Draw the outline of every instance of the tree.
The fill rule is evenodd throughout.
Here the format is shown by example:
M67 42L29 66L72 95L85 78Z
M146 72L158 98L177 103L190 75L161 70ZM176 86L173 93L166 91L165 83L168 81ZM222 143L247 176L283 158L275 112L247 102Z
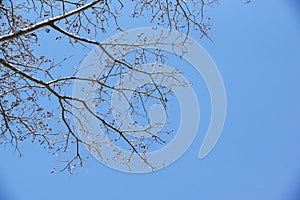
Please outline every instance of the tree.
M157 50L150 51L139 47L132 55L121 55L111 54L107 49L111 46L118 46L131 47L118 43L101 43L96 39L110 28L122 33L123 29L119 24L122 14L130 14L132 19L150 15L150 21L153 25L183 32L188 36L191 30L198 31L200 37L209 38L208 33L210 29L209 18L205 14L206 7L216 4L217 0L169 0L163 1L151 0L131 1L79 0L75 1L61 0L23 0L19 1L1 0L0 5L0 97L0 143L4 144L9 143L21 154L19 147L20 141L29 141L36 142L42 145L52 153L71 152L74 156L66 158L63 170L67 169L71 172L73 168L83 165L85 159L83 146L93 149L95 145L82 139L76 131L75 123L70 119L74 117L76 122L85 132L85 126L81 124L84 120L80 114L80 109L86 110L96 118L99 123L99 129L103 129L110 142L122 142L135 154L151 166L143 156L152 143L162 144L166 141L149 130L139 130L151 135L150 139L146 142L141 138L136 141L117 125L110 109L110 96L113 91L124 93L131 88L114 87L112 83L119 78L133 70L151 77L161 75L171 78L176 78L176 72L166 72L152 73L137 67L145 63L148 57L160 62L164 62L164 53ZM130 103L131 114L143 116L143 120L150 120L146 110L140 108L146 106L149 99L161 102L166 108L170 92L168 88L155 82L151 81L138 89L131 90L137 103ZM84 56L75 58L71 56L87 50L94 46L98 46L109 58L101 76L81 77L77 76L78 68ZM94 112L86 100L72 96L72 86L79 80L93 85L99 95L94 99L93 104L100 109ZM52 49L62 47L66 48L65 55L56 54ZM171 84L186 85L182 81ZM165 134L169 134L172 130L166 130ZM53 40L49 46L49 40ZM53 51L48 52L47 48Z

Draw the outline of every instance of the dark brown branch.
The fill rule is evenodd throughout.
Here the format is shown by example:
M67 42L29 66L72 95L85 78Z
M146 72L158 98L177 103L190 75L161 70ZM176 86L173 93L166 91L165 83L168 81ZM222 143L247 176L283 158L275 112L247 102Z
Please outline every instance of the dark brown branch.
M0 42L13 39L17 37L19 37L23 35L34 31L43 27L48 26L60 20L68 17L83 11L99 3L103 3L103 0L97 0L90 3L76 9L65 14L57 16L53 18L50 18L41 22L35 24L29 27L25 28L13 33L1 36L0 37Z
M4 59L0 58L0 64L1 64L11 70L32 81L39 84L44 86L46 88L52 93L56 96L60 96L56 91L51 88L48 84L36 78L35 78L32 76L19 69L5 61Z
M126 137L123 132L119 130L112 125L96 114L91 109L85 101L77 98L65 96L62 96L58 93L46 83L43 81L33 77L5 61L4 59L0 58L0 64L19 74L24 77L34 82L43 86L47 89L58 98L62 109L62 116L63 120L65 120L64 115L65 110L64 109L62 103L62 98L67 104L66 99L70 100L80 102L84 107L91 114L100 121L108 128L118 133L129 145L132 149L132 151L136 153L142 160L154 170L154 167L141 155L130 141ZM75 136L75 134L71 129L67 122L65 121L64 122L66 126L67 126L68 130L75 138L77 142L81 142L82 143L84 141L79 140L79 138Z

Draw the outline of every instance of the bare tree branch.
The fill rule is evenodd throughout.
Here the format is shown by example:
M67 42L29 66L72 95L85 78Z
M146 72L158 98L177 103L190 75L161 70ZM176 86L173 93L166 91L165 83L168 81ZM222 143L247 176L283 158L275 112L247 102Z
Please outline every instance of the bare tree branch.
M68 13L52 18L50 18L41 22L35 24L27 28L22 29L14 33L9 34L1 36L0 37L0 42L13 39L34 31L43 27L51 25L58 21L59 21L73 15L81 12L99 3L103 3L103 0L97 0L78 8Z
M108 31L121 31L119 20L130 12L130 19L149 16L148 22L154 26L162 27L183 32L187 35L196 30L200 38L204 37L209 39L210 18L206 16L205 9L214 5L217 0L192 0L188 1L174 0L136 0L132 1L112 0L78 0L74 1L64 0L34 0L0 1L0 144L11 144L20 154L19 143L28 140L39 144L53 154L65 155L62 160L65 165L60 169L70 171L84 165L85 154L89 155L82 146L101 155L101 145L120 145L130 152L130 157L123 157L116 151L116 157L125 160L125 165L129 165L133 156L137 157L147 166L155 171L155 167L147 160L147 153L167 144L171 137L172 130L165 128L158 133L152 130L162 125L158 123L150 126L149 104L160 103L168 117L169 100L172 96L171 87L189 85L177 77L181 72L164 70L169 56L164 52L157 49L150 49L146 47L158 45L158 41L149 39L142 36L136 39L143 41L143 45L135 44L128 44L118 41L102 43L101 33ZM90 51L92 45L108 58L102 63L98 74L93 74L87 77L81 76L79 67L86 54ZM124 127L120 111L113 111L112 98L112 93L117 93L128 106L128 114L135 119ZM94 125L105 134L106 141L99 141L94 138L98 133L92 136L86 123L88 119L81 113L88 112L99 124ZM94 100L75 96L71 93L76 82L80 82L91 86L91 91L86 91L86 95L95 94ZM127 86L126 82L133 83L140 80L141 73L145 78L145 82L135 87ZM176 43L171 42L172 47L184 50L185 42ZM150 62L155 63L151 72L144 67ZM90 141L81 135L91 135ZM123 76L129 77L124 83ZM122 53L125 48L129 53ZM158 82L157 77L164 77ZM135 137L142 133L143 137ZM167 87L162 81L168 82Z

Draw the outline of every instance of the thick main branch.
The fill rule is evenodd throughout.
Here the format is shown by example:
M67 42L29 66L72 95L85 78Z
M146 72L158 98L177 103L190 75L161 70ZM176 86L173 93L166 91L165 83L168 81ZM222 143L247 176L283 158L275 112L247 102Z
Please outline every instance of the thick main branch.
M33 25L15 32L1 36L0 37L0 42L7 41L5 40L10 40L23 35L34 31L43 27L51 25L60 20L68 17L83 11L99 3L103 3L103 0L96 0L92 2L67 13L42 21Z

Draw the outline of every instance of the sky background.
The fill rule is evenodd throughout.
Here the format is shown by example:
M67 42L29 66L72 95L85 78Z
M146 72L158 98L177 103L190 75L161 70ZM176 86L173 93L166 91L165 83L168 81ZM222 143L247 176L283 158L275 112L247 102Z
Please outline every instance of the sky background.
M240 0L221 1L219 5L209 10L209 14L212 18L212 28L211 35L213 42L206 40L197 40L205 48L215 61L222 75L226 89L228 102L226 123L220 139L212 152L203 160L198 160L198 152L203 140L205 132L200 130L194 142L188 150L180 159L170 166L154 173L137 175L118 172L104 166L94 159L87 162L85 168L76 171L76 175L72 175L67 172L50 174L51 169L57 165L55 158L46 152L39 145L23 144L22 151L24 155L21 159L7 146L0 146L0 200L15 200L90 199L106 199L110 200L121 199L141 199L145 200L156 199L193 199L216 200L225 199L240 200L300 200L300 62L300 4L295 0L273 0L255 1L245 6ZM140 28L142 24L127 23L128 28ZM196 33L192 33L192 37L197 38Z

